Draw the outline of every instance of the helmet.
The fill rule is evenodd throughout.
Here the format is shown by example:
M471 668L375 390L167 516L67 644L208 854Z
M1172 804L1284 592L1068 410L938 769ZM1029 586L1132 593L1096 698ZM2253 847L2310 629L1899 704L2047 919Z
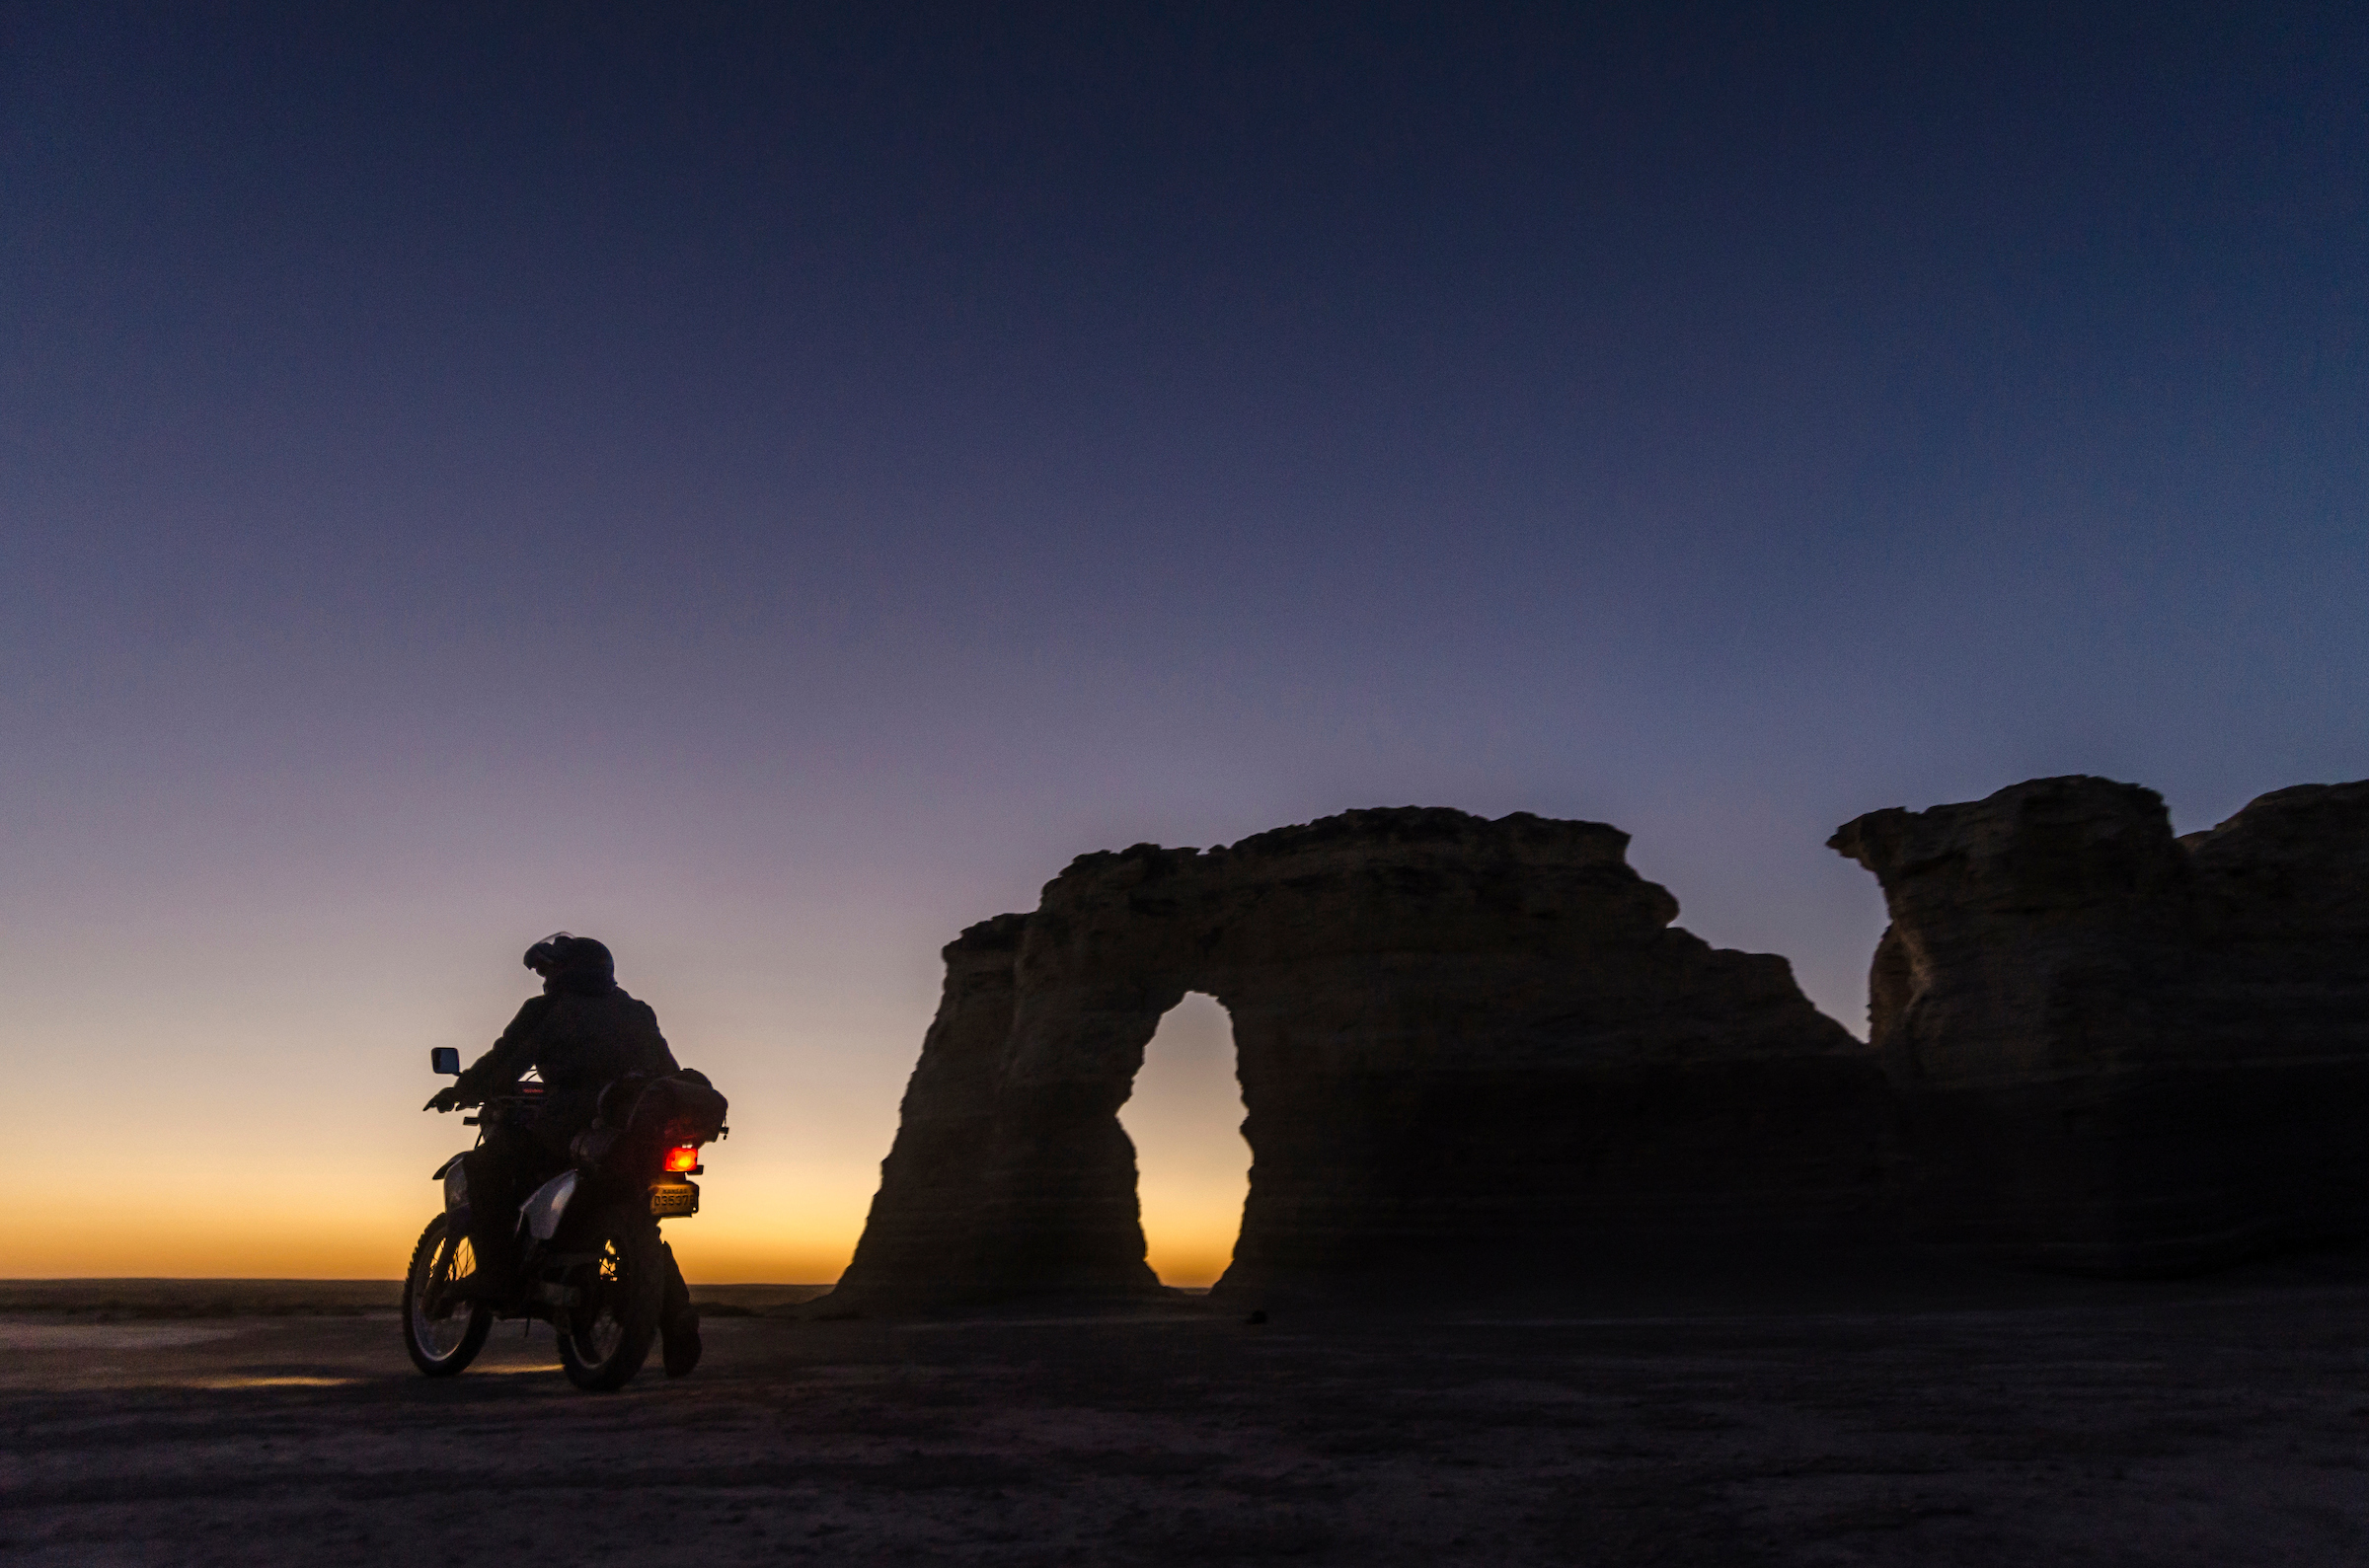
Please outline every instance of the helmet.
M597 940L560 932L532 945L523 956L524 966L548 979L561 978L582 985L587 984L603 988L613 983L614 963L610 949Z

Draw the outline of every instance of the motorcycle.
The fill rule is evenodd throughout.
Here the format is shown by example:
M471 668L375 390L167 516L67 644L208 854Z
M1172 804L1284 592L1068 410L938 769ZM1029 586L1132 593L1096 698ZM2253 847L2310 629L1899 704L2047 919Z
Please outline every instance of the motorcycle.
M570 1167L542 1182L516 1207L513 1286L498 1302L465 1298L463 1286L476 1273L466 1154L455 1155L432 1173L444 1188L444 1211L426 1223L407 1268L402 1312L406 1350L420 1373L432 1378L458 1375L476 1358L497 1319L538 1319L553 1325L564 1372L577 1387L595 1391L619 1388L639 1372L659 1329L673 1260L659 1238L659 1221L697 1215L702 1145L729 1134L722 1121L725 1101L697 1072L655 1078L634 1075L604 1089L599 1120L574 1141ZM532 1117L545 1090L531 1079L487 1101L465 1124L479 1126L481 1146L489 1128ZM431 1069L447 1076L460 1073L457 1049L433 1049Z

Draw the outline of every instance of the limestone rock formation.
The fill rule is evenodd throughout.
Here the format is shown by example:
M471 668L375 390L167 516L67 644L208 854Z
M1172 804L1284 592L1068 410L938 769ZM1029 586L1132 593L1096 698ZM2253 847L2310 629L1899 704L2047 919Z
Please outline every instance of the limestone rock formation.
M1236 1259L1220 1290L1253 1293L1372 1273L1482 1285L1586 1276L1618 1258L1867 1236L1882 1228L1890 1102L1872 1054L1803 999L1784 958L1720 950L1672 926L1676 901L1626 865L1627 835L1601 824L1411 808L1352 812L1203 852L1146 846L1081 858L1045 888L1038 910L975 925L946 949L947 979L864 1235L833 1305L931 1304L1044 1291L1139 1292L1154 1289L1137 1215L1133 1151L1116 1118L1160 1016L1189 990L1211 993L1232 1014L1254 1164Z
M2260 797L2215 830L2175 840L2161 797L2139 786L2074 777L2029 781L1973 803L1870 813L1842 827L1829 843L1878 876L1891 916L1871 976L1871 1035L1898 1094L1916 1174L1908 1205L1924 1233L2078 1269L2111 1273L2184 1272L2261 1250L2369 1233L2369 784L2290 788Z

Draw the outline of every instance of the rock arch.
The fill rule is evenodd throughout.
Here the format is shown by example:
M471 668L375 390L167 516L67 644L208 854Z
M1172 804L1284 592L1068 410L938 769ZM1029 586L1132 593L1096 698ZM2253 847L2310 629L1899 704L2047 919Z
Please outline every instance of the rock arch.
M1791 1245L1877 1232L1891 1142L1889 1098L1872 1053L1802 998L1783 957L1720 950L1672 926L1677 902L1625 863L1626 835L1606 824L1410 808L1351 812L1206 851L1146 846L1080 858L1045 888L1038 909L974 925L946 949L946 990L904 1099L899 1132L836 1306L946 1304L1033 1292L1151 1293L1129 1147L1115 1116L1160 1017L1189 990L1213 995L1233 1016L1254 1164L1241 1236L1220 1292L1254 1294L1373 1275L1535 1282L1590 1272L1612 1256L1683 1256L1711 1245Z

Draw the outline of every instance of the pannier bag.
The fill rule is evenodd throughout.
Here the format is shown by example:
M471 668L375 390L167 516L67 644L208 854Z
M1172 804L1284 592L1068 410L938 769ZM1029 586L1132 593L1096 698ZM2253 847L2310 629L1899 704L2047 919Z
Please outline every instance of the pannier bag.
M723 1132L729 1105L703 1073L688 1069L665 1075L634 1073L623 1076L602 1090L596 1122L573 1140L573 1153L581 1163L600 1164L621 1154L627 1168L655 1163L667 1148L711 1142Z
M629 1138L639 1140L647 1138L662 1147L703 1144L715 1140L724 1127L728 1108L726 1098L715 1089L706 1076L692 1069L651 1080L636 1100L625 1125Z

